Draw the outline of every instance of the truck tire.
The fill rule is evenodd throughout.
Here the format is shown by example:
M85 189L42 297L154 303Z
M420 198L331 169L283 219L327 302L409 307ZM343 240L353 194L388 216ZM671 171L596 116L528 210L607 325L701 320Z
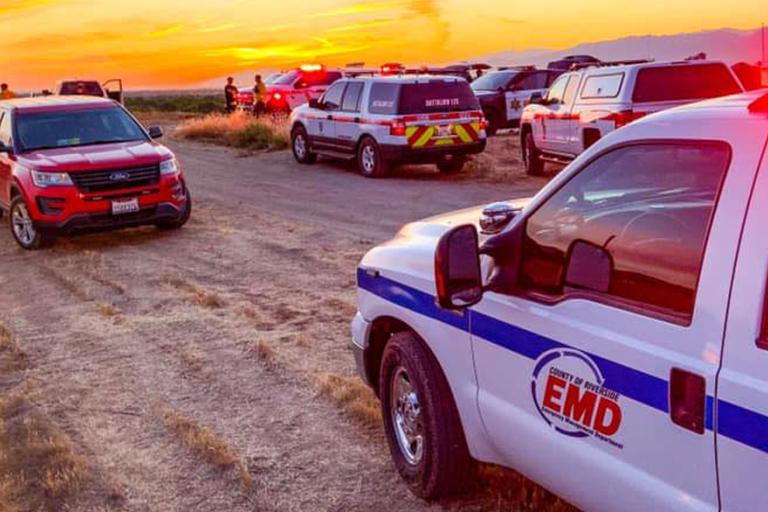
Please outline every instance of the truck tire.
M462 156L456 156L454 155L443 159L437 163L438 170L442 173L449 174L454 174L459 172L463 169L466 162L466 158Z
M525 130L522 140L522 153L525 166L526 174L532 176L542 176L544 169L544 163L541 157L541 155L535 144L534 138L531 130Z
M371 178L378 178L386 176L389 172L389 164L384 160L379 147L375 140L370 137L365 137L359 144L357 157L358 163L358 168L361 175Z
M487 109L484 111L484 115L488 124L486 130L486 135L489 137L496 135L501 124L501 120L499 115L496 110L492 109Z
M182 215L177 219L170 221L162 221L157 223L156 227L163 230L172 230L179 229L185 225L191 217L192 209L192 199L188 190L185 186L185 194L187 198Z
M9 222L11 233L18 245L25 250L36 250L46 248L51 246L55 239L50 235L42 233L34 227L33 223L25 202L23 196L18 195L12 199L9 211Z
M291 137L291 145L293 154L295 159L299 164L306 165L314 164L317 159L317 155L311 151L308 136L305 128L299 125L292 130Z
M395 334L386 346L381 365L380 376L380 392L385 431L393 460L397 470L414 493L427 500L432 500L460 492L472 483L476 465L469 453L459 415L450 387L437 361L423 343L414 333L405 331Z

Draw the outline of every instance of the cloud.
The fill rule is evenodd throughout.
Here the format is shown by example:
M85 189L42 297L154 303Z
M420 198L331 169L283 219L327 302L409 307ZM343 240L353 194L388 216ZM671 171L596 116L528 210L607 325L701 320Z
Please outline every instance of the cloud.
M149 36L153 38L164 38L169 36L175 34L179 33L183 31L185 27L183 24L172 24L157 28L148 33Z
M331 17L355 15L400 8L402 1L396 0L392 1L380 2L370 2L358 3L342 8L316 13L311 16L312 18Z
M0 4L0 17L18 12L45 6L63 3L62 0L6 0Z
M326 31L328 33L337 33L346 32L365 31L390 25L396 22L392 20L379 19L368 22L354 23L331 28Z
M212 26L200 28L198 30L199 33L214 33L218 32L229 31L240 27L240 24L230 23L223 24Z

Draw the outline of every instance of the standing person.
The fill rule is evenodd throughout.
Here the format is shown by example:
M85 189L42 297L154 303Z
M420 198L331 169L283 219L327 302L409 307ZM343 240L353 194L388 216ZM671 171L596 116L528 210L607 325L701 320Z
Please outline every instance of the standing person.
M266 112L266 106L265 102L267 90L266 84L262 80L262 78L260 74L255 75L254 96L254 114L259 117Z
M225 93L226 108L228 113L231 113L235 111L237 106L237 100L238 92L237 88L234 84L234 78L230 76L227 80L227 84L224 91Z
M17 96L14 92L10 90L8 85L7 83L4 83L0 84L0 100L8 100L13 99Z

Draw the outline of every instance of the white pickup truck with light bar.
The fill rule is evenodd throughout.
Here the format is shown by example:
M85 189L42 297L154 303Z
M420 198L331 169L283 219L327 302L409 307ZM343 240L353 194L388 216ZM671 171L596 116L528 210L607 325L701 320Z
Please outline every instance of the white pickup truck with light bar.
M567 163L608 133L648 114L702 100L743 92L742 86L732 71L726 64L716 61L689 60L676 62L632 61L574 65L574 70L559 77L545 95L534 95L529 106L524 109L520 125L522 155L528 175L541 175L546 161L563 164Z
M386 76L347 78L335 82L322 97L296 109L291 116L291 132L293 155L300 164L313 164L319 154L347 160L357 159L360 173L367 177L384 177L393 165L408 163L436 164L439 170L446 173L460 172L468 156L482 152L486 147L485 120L477 99L465 79L451 76L399 76Z
M512 467L587 512L740 512L763 510L768 498L768 260L765 220L768 216L768 95L765 91L726 97L651 115L603 138L576 159L534 198L439 216L407 225L390 241L368 252L358 267L359 310L352 323L352 344L360 373L381 399L384 424L395 466L413 491L429 500L455 492L469 481L476 460Z

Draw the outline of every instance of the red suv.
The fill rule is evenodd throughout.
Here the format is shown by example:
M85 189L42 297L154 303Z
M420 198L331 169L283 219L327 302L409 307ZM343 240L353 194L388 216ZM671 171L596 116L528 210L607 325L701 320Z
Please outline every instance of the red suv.
M161 127L152 127L147 131L120 105L111 100L99 98L50 96L42 98L12 100L0 103L0 212L9 212L11 233L23 249L37 249L50 245L59 234L153 224L165 229L181 228L191 215L191 199L180 167L173 153L153 140L163 136Z

